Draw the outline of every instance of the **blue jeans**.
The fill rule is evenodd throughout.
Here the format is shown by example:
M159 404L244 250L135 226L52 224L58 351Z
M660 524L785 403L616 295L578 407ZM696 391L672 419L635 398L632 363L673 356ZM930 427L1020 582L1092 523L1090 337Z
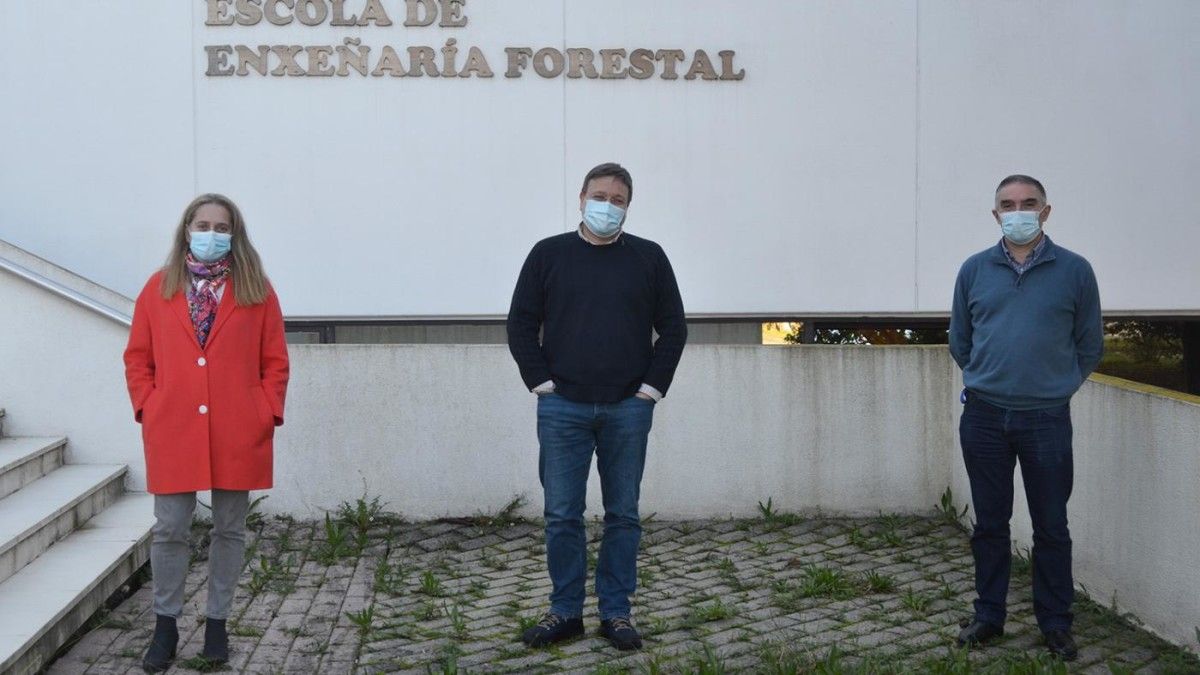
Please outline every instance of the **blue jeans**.
M1013 469L1019 461L1033 528L1033 594L1035 614L1041 631L1071 630L1073 589L1071 546L1066 507L1073 487L1072 427L1069 404L1047 409L1022 411L996 407L969 393L959 427L965 465L969 478L976 521L971 541L975 564L976 590L975 619L1004 626L1011 565L1010 521L1014 496Z
M586 491L593 451L596 455L605 512L604 531L596 572L596 589L601 620L631 615L630 597L637 587L636 561L641 534L638 505L648 437L652 422L654 403L634 396L612 404L576 403L554 393L538 397L539 476L544 490L547 561L553 588L550 598L552 612L571 619L582 616L587 572L587 545L584 518Z

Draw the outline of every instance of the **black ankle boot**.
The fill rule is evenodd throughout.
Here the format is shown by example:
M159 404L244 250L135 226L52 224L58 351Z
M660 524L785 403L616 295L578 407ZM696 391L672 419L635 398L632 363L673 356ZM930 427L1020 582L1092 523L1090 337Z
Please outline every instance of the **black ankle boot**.
M156 626L152 641L144 657L142 665L145 672L150 673L164 672L168 669L175 657L179 637L175 617L157 615Z
M208 661L214 663L226 663L229 659L228 637L226 627L226 620L220 619L206 618L204 644L201 656Z

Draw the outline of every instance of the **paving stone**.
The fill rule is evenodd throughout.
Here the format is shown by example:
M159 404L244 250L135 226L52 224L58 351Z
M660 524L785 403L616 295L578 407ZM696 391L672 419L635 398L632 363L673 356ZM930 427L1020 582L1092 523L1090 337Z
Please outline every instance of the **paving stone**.
M590 636L560 647L530 652L515 639L520 620L533 620L545 609L550 586L545 564L542 528L538 522L491 528L471 524L386 522L372 527L364 552L326 566L315 558L324 538L324 523L267 518L248 533L248 559L234 603L231 626L249 633L234 636L231 669L249 673L440 672L450 657L470 672L593 672L599 668L638 671L653 659L675 659L669 669L688 671L703 664L705 644L729 673L756 669L763 645L776 643L795 653L822 659L835 644L847 654L847 663L874 656L902 666L943 657L973 599L973 567L967 533L934 521L902 516L895 530L905 544L897 548L882 546L883 520L810 517L788 527L769 527L762 521L647 522L638 561L641 589L634 598L634 612L648 645L641 654L621 654L596 636L594 578L589 579L585 618ZM153 622L148 584L111 612L112 626L94 629L47 671L53 673L127 672L137 668ZM1113 620L1099 621L1095 612L1077 612L1076 630L1082 649L1077 666L1084 671L1106 672L1109 660L1145 672L1162 672L1157 655L1171 648L1153 637ZM802 599L790 612L774 605L777 581L799 589L809 566L893 575L895 590L842 600L817 597ZM1011 585L1009 635L995 646L971 653L975 666L1041 654L1045 650L1033 619L1028 574ZM187 582L180 638L184 655L199 652L207 581L206 543L201 539ZM395 596L375 591L374 573L383 559L407 572ZM736 612L729 618L683 629L697 609L717 599ZM253 588L262 555L281 562L282 571L261 589ZM426 570L439 578L445 597L430 598L417 592ZM907 593L925 594L932 602L916 616L900 600ZM363 635L347 614L371 612L371 629ZM603 527L588 523L589 550L595 555ZM465 632L453 626L446 612L457 607ZM855 528L867 543L850 541Z

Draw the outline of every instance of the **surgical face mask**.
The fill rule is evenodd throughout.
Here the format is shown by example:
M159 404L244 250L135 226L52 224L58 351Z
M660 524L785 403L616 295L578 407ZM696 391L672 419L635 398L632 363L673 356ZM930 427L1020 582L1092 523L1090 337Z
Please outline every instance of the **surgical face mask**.
M1040 211L1008 211L1000 214L1001 226L1004 237L1014 244L1023 245L1033 241L1038 235L1041 229L1039 217Z
M220 233L209 231L200 232L192 231L190 235L190 251L196 259L205 262L214 262L224 257L230 252L232 235L227 233Z
M625 210L618 207L606 201L590 200L585 201L583 219L586 226L596 237L607 238L617 233L621 226L625 216Z

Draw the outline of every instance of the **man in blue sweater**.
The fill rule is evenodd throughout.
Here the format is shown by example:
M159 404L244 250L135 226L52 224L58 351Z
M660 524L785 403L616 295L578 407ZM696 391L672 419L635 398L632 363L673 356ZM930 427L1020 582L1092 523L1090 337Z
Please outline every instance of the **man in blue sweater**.
M581 222L575 230L537 242L523 265L513 296L507 323L509 347L527 387L537 395L537 430L540 447L539 476L544 489L547 561L553 588L548 612L522 635L525 643L534 648L583 635L582 614L588 563L584 515L586 489L592 455L596 455L605 512L604 532L596 569L596 589L602 634L621 650L641 648L641 639L632 622L630 598L637 583L636 560L640 539L639 493L654 406L668 391L688 334L681 298L670 263L660 245L622 231L633 190L630 173L617 164L601 164L586 175L580 195Z
M1073 482L1072 433L1069 400L1100 362L1103 349L1103 330L1097 282L1088 261L1055 243L1041 231L1051 212L1042 183L1026 175L1005 177L997 189L993 214L1004 233L1000 243L968 258L957 275L949 336L951 354L963 371L964 389L960 436L976 517L971 543L975 564L976 592L973 620L965 624L958 638L959 645L978 645L1003 634L1011 563L1010 522L1013 502L1013 470L1019 461L1033 527L1033 590L1035 615L1050 652L1070 661L1078 652L1071 636L1073 584L1067 505Z

